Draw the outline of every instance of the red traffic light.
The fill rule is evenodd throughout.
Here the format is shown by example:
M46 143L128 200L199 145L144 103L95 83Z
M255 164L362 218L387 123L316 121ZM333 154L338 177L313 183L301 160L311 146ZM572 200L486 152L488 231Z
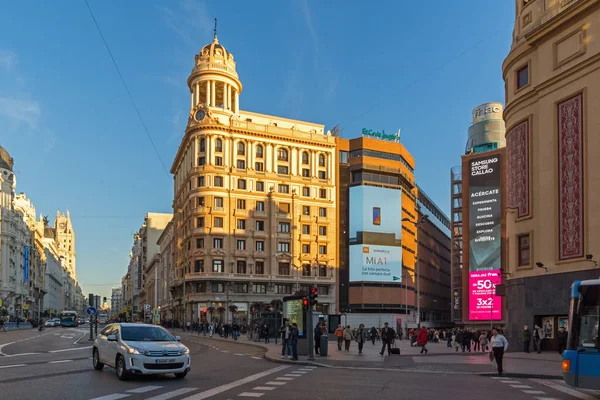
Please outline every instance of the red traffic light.
M207 310L205 309L204 308L202 312L205 314L206 314Z
M308 307L309 303L308 299L307 298L303 298L303 305L304 307Z
M318 289L314 287L312 288L311 289L311 295L313 295L317 294L318 290Z

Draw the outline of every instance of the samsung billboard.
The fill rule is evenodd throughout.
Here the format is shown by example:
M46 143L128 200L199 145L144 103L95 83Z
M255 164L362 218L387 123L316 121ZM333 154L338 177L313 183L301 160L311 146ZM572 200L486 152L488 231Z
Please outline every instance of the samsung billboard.
M469 320L501 320L501 298L495 295L495 286L501 283L501 219L502 215L501 200L501 161L498 154L474 159L469 162L469 268Z
M350 253L350 282L366 282L401 283L402 273L402 249L401 245L402 225L402 190L369 186L354 186L349 189L350 211L349 233Z

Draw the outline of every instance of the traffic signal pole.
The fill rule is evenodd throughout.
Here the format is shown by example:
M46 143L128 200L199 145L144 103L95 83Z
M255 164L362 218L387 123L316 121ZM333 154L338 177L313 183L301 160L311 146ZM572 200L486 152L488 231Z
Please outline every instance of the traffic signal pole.
M313 361L315 360L314 355L314 333L312 317L312 306L309 306L307 310L306 309L307 327L307 338L309 342L308 345L309 350L308 361Z

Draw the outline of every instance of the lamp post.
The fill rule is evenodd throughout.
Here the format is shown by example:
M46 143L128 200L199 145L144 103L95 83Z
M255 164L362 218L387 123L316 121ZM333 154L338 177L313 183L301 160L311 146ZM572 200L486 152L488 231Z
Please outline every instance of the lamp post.
M415 267L417 298L417 328L420 329L420 279L419 275L420 271L420 263L418 257L418 238L417 241L417 245L415 253ZM414 221L409 218L403 218L401 222L408 222L414 224L418 231L418 227L424 223L428 220L428 215L423 215L420 220Z

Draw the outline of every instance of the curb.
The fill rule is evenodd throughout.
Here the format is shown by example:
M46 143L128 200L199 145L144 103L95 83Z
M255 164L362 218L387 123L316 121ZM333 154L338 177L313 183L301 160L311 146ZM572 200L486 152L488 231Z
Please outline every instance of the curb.
M531 379L558 379L562 380L564 377L557 375L536 374L518 373L502 373L502 377L512 378ZM477 375L483 376L496 377L499 375L496 373L490 373L484 372L486 373L477 373Z

